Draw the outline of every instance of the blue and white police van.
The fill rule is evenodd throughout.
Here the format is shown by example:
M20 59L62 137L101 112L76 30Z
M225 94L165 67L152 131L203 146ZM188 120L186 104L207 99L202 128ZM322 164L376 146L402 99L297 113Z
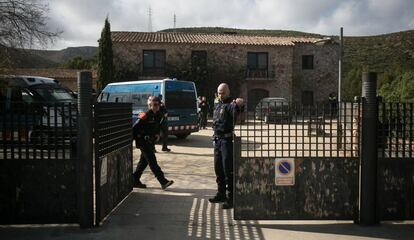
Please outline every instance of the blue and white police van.
M181 139L185 138L193 132L197 132L199 130L197 112L197 94L194 82L188 81L183 81L172 79L166 79L162 80L149 80L122 82L111 83L106 86L98 97L98 102L131 102L133 105L133 110L132 114L133 122L135 122L139 113L148 111L147 100L149 96L161 96L168 111L168 125L169 135L174 135Z

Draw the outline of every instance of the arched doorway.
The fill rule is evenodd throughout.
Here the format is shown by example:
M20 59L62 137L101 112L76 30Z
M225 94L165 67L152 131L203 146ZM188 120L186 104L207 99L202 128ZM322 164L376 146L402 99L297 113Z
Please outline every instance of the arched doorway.
M253 111L260 100L264 98L269 97L269 91L268 91L264 89L252 89L248 91L247 107L248 111Z

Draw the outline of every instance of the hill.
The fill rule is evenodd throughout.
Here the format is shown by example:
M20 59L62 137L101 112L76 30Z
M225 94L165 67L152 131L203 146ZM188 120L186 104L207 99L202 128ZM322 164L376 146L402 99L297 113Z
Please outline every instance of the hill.
M76 57L81 57L84 59L90 59L94 57L97 53L97 47L71 47L61 50L29 50L13 49L9 49L10 57L12 62L12 66L20 68L52 68L57 67L63 63Z

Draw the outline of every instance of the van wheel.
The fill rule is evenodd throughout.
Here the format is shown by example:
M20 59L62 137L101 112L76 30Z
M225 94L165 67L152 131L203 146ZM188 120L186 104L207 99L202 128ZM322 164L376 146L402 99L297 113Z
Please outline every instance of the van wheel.
M191 135L188 133L186 134L176 134L175 136L179 139L183 139L187 138L187 136Z

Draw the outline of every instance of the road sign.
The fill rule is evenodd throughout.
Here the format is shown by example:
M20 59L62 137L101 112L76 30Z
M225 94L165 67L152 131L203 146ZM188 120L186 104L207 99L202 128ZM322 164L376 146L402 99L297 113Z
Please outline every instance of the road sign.
M276 158L275 161L275 182L276 186L293 186L295 183L295 168L294 159L292 158Z

